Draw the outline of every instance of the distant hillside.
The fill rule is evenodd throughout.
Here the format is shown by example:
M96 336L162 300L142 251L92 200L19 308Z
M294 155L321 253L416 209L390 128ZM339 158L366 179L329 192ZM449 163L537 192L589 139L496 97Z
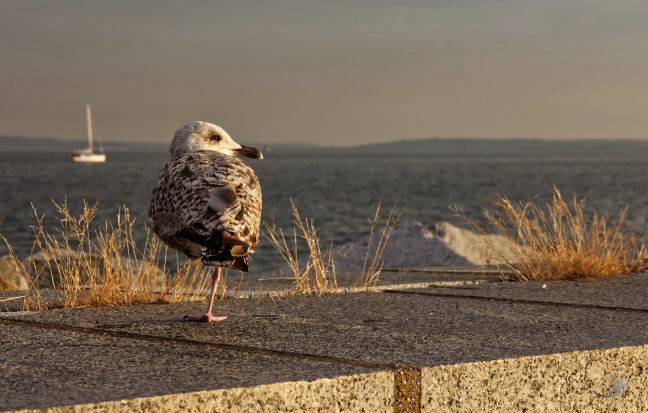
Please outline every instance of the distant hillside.
M81 149L87 146L87 141L70 141L47 137L38 137L30 138L18 136L0 136L0 151L5 152L38 151L69 152L75 149ZM104 150L113 152L120 151L155 151L166 152L168 149L168 144L147 143L135 142L137 143L119 142L103 142Z
M308 154L319 155L323 154L338 155L431 155L465 156L488 155L513 156L579 156L586 155L590 156L603 155L648 155L648 140L573 140L565 141L516 138L512 139L470 138L431 138L418 140L407 140L347 147L318 146L314 145L269 145L264 153L281 155L288 154Z
M570 140L566 141L516 138L512 139L466 138L428 138L430 139L396 141L385 143L361 145L352 147L321 146L310 144L257 144L247 143L260 149L266 157L276 155L434 155L496 155L509 156L530 155L547 156L562 155L567 156L590 155L648 155L648 140ZM0 151L47 151L66 152L86 147L87 141L69 141L45 137L30 138L15 136L0 136ZM167 152L169 143L115 142L104 142L104 148L109 152L126 151Z
M55 138L45 137L39 137L29 138L18 136L0 136L0 151L50 151L55 150L66 151L81 147L85 144L83 142L63 141Z
M496 139L458 138L454 139L438 138L398 141L379 144L373 144L357 146L347 149L356 153L379 154L418 154L441 155L563 155L567 156L584 155L648 155L648 140L570 140L566 141L535 139Z
M0 136L0 152L44 151L47 152L69 152L75 149L81 149L87 146L87 141L71 141L48 137ZM170 142L162 143L126 142L110 142L103 142L104 149L109 152L128 151L167 152L169 147ZM288 154L319 153L323 150L327 150L332 148L323 148L315 145L299 144L282 144L270 145L259 143L257 144L246 142L244 143L254 146L264 152L274 152L284 154Z

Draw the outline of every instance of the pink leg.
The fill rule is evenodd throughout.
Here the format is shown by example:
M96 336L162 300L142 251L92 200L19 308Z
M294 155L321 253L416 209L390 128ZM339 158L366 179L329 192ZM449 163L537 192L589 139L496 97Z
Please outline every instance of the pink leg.
M224 316L213 317L212 312L213 302L216 290L217 285L220 277L220 270L217 266L212 276L212 284L211 295L209 305L206 313L202 316L195 316L188 314L185 315L184 318L190 321L211 322L216 322L224 320L228 317Z

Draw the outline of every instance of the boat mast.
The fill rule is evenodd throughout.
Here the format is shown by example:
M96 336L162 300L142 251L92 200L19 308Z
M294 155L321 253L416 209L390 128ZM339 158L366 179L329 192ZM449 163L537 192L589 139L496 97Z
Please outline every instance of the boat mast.
M89 145L90 152L93 152L93 143L92 126L91 111L90 104L86 104L87 129L87 130Z

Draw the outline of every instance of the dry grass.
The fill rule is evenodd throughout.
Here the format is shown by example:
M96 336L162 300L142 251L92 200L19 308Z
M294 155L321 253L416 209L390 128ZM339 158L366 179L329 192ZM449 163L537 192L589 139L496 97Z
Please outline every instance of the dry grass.
M378 281L384 262L381 258L384 250L393 232L394 227L398 224L400 216L394 214L396 205L393 206L387 216L385 224L379 232L375 231L381 218L380 213L381 207L381 203L379 203L373 218L369 220L370 226L370 233L365 257L362 270L355 284L356 287L367 289L375 286ZM372 253L372 245L374 247Z
M322 252L318 230L308 218L302 219L297 208L291 199L294 226L292 239L287 240L281 228L265 223L265 236L289 266L293 283L292 292L298 294L319 294L334 292L338 290L337 280L334 263L334 256L331 245L327 251ZM298 238L303 240L306 244L308 256L305 264L300 264L298 249Z
M507 252L498 252L506 266L519 280L562 279L603 276L644 271L648 270L648 254L627 222L627 208L621 211L619 218L613 222L609 216L601 216L594 212L590 217L585 214L585 200L574 197L571 203L566 202L558 189L554 188L553 200L543 209L532 201L515 203L510 201L507 197L501 196L492 202L493 211L483 209L487 225L479 225L463 216L474 228L483 233L490 228L510 241ZM496 253L498 246L494 245Z
M335 259L344 256L346 252L344 247L333 252L332 243L327 250L322 250L318 233L319 229L314 226L313 221L306 218L302 219L297 208L291 199L294 226L292 237L287 240L282 229L266 223L264 236L268 239L287 264L290 270L293 283L290 293L301 294L309 294L313 293L319 295L338 291L338 282L335 267ZM381 256L398 218L393 215L394 207L390 212L384 227L380 232L376 231L377 226L380 219L380 204L374 216L370 221L371 227L369 240L362 270L353 285L365 289L375 286L378 280L383 264ZM299 259L299 238L305 242L308 255L305 261ZM372 250L372 241L374 246Z
M23 299L23 309L28 310L39 310L47 306L39 287L44 278L50 279L44 284L52 284L60 302L59 307L67 308L93 306L108 306L160 302L171 302L193 300L203 296L211 281L206 269L198 262L187 260L180 266L180 258L176 255L177 269L171 277L166 268L168 250L157 237L148 232L144 248L141 252L133 241L134 223L127 208L119 210L115 224L106 223L98 229L93 224L98 205L90 206L84 203L83 211L77 216L72 215L66 202L61 205L56 204L58 225L55 231L49 233L43 224L44 217L34 210L36 225L32 227L34 234L34 240L29 259L24 262L19 261L5 237L0 235L19 265L21 271L27 278L29 287ZM224 275L219 298L225 295ZM158 267L162 260L162 268Z

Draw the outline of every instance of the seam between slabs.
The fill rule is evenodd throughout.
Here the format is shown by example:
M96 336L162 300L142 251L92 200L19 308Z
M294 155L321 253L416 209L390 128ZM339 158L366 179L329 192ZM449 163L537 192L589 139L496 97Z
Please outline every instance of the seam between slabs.
M515 304L521 304L547 306L586 309L640 313L648 313L647 309L626 308L620 307L606 306L591 304L585 304L565 303L546 301L523 299L519 299L496 297L481 296L457 294L437 293L417 291L397 290L383 290L384 293L412 295L432 296L446 298L456 298L470 300L492 301Z
M0 317L0 324L20 326L77 333L88 334L118 338L177 345L199 347L243 353L263 355L273 357L279 357L300 359L369 368L395 370L407 367L400 364L382 363L367 361L292 352L287 351L264 349L255 347L218 343L207 343L195 340L174 338L164 338L150 335L103 329L62 325L24 320L19 320Z

